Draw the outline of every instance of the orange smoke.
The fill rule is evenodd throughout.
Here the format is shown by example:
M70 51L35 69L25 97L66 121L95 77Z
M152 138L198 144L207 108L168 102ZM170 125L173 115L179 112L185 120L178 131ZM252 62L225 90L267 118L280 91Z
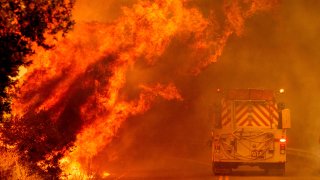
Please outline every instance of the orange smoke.
M235 33L238 37L242 34L244 27L245 20L253 15L257 12L262 11L267 11L275 7L279 2L279 0L224 0L224 13L226 18L224 27L222 31L216 39L211 39L201 42L205 42L207 43L202 43L202 47L199 49L204 49L209 52L207 56L199 62L197 67L193 69L193 73L197 74L201 72L201 70L205 68L212 63L217 61L217 60L221 55L229 37Z
M158 97L169 100L182 100L182 97L174 84L163 85L157 82L152 85L138 85L141 90L139 97L130 101L125 97L119 95L126 83L126 75L128 70L132 68L138 60L144 60L150 64L154 64L165 51L173 38L189 36L194 39L192 46L195 52L199 53L203 57L198 60L189 60L197 63L192 69L194 73L198 73L205 68L219 57L230 35L234 33L241 35L245 19L249 17L256 11L270 9L274 4L266 0L262 1L248 0L226 1L225 6L226 21L223 29L220 33L210 22L210 19L204 17L200 10L188 6L188 1L182 0L141 0L130 8L123 8L123 15L111 24L93 23L78 23L73 31L64 39L59 42L56 47L49 52L42 49L36 49L36 54L32 57L33 63L28 69L27 73L22 77L18 95L13 104L13 115L25 120L30 114L36 115L40 113L49 114L50 120L55 123L59 132L64 139L60 142L60 146L64 146L74 141L74 149L66 154L60 163L66 177L86 172L86 162L94 156L104 147L110 143L121 125L128 117L143 113L148 110ZM212 33L219 34L212 37ZM50 159L50 153L46 156Z

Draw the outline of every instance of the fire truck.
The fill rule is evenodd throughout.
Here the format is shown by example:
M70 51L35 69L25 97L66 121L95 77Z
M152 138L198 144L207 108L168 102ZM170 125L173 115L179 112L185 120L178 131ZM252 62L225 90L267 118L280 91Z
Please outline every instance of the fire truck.
M285 174L286 154L286 145L287 141L286 130L291 127L290 120L290 111L285 106L283 102L276 102L284 91L283 88L279 91L255 89L234 89L232 90L218 91L215 103L213 109L212 151L212 168L214 174L227 174L232 172L232 170L244 165L251 166L257 166L269 173L283 175Z

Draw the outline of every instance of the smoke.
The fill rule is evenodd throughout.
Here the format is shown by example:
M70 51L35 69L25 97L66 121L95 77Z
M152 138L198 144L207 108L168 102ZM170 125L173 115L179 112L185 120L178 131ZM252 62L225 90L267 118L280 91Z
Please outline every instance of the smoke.
M288 102L292 107L293 125L295 125L290 134L292 137L293 141L291 142L293 147L311 150L316 153L319 153L319 139L320 135L317 130L320 126L318 118L319 100L319 84L318 82L319 72L317 68L319 64L319 53L316 49L320 48L319 39L319 34L318 32L320 25L316 18L318 13L316 9L320 6L319 2L313 1L304 2L296 1L292 3L286 3L283 11L281 15L284 17L280 33L286 34L282 38L285 40L280 44L283 45L283 54L282 59L286 58L287 60L285 65L286 67L283 73L286 78L287 85L291 92L289 92ZM299 37L295 35L300 34Z
M318 118L319 100L319 85L318 81L319 53L316 49L320 47L319 40L319 30L320 24L316 19L318 15L319 2L313 1L297 1L283 1L279 6L274 13L260 13L247 20L241 37L231 38L218 62L210 67L200 75L200 81L207 86L202 88L203 97L210 97L212 89L224 87L228 89L237 88L252 88L275 89L284 88L286 93L278 99L284 102L291 111L292 128L288 130L288 148L302 149L314 153L319 153L319 134L317 130L320 126ZM208 77L212 77L211 81Z
M74 145L74 150L65 153L60 165L64 173L74 175L91 170L87 165L89 161L102 171L111 169L109 162L120 162L123 158L131 156L131 160L142 158L142 154L157 157L160 152L165 151L164 155L196 155L205 145L210 127L209 113L215 87L228 87L254 85L258 79L261 86L264 82L260 76L266 77L263 70L258 76L242 72L252 69L252 63L261 67L261 63L268 64L256 55L255 59L245 50L257 47L243 41L245 34L256 34L254 30L245 28L248 19L254 22L255 13L264 12L258 17L273 21L265 11L271 10L278 2L268 0L258 1L252 0L215 2L182 0L150 1L146 0L132 1L87 1L79 0L76 5L74 13L77 24L73 32L57 44L56 48L48 52L37 48L32 66L21 80L19 95L14 101L13 114L24 121L40 114L46 114L41 118L49 118L56 127L61 139L54 151L58 151L69 145ZM189 149L196 144L202 144L199 149ZM46 155L49 160L53 152ZM167 102L160 99L179 101ZM246 58L253 62L247 63ZM237 51L237 47L244 48Z
M287 107L291 109L292 116L292 129L288 130L289 136L288 142L290 147L315 151L319 149L317 129L320 125L317 120L318 98L319 87L318 82L318 60L319 54L315 49L319 48L318 35L319 23L315 20L319 4L314 1L300 2L302 1L285 1L279 6L278 10L271 18L269 14L260 14L248 20L245 30L242 37L229 43L216 67L210 67L210 75L216 77L217 86L226 86L229 88L255 88L278 89L282 87L286 90L286 94L279 99L286 103ZM238 64L234 67L232 64Z
M96 21L97 22L110 23L117 19L123 13L122 11L122 7L131 7L135 2L136 4L137 0L110 0L106 1L100 0L93 1L83 0L78 0L75 6L73 13L74 19L78 22L92 22Z

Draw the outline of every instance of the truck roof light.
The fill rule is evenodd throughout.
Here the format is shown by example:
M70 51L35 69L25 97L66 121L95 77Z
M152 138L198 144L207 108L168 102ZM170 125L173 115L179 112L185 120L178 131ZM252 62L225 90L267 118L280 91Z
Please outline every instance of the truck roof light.
M285 91L282 87L279 91L280 94L283 94Z
M287 142L286 141L286 139L285 138L281 138L279 141L283 143Z

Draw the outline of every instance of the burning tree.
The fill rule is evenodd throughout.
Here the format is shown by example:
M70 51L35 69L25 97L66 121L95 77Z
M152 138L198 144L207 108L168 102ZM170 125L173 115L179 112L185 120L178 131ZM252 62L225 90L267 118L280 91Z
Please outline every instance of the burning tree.
M29 56L34 54L34 48L39 48L50 49L54 45L53 41L48 41L48 39L53 40L66 34L72 27L74 22L71 18L71 11L74 4L74 0L1 0L0 5L0 40L1 44L0 49L0 122L5 123L0 126L1 129L0 138L5 140L7 145L10 144L18 147L18 151L22 156L23 162L28 164L38 162L37 158L41 157L41 153L36 155L23 156L23 151L33 152L37 142L32 138L37 135L32 133L32 131L27 131L26 124L17 124L14 119L11 119L11 101L13 97L11 88L17 83L20 67L26 67L33 63ZM31 125L40 133L49 130L48 122ZM15 133L11 130L18 128L27 136L20 137L21 133ZM37 152L41 151L39 148Z
M47 49L53 45L46 42L46 35L52 35L54 37L59 34L65 34L70 30L74 23L71 19L71 10L74 4L73 0L51 0L47 1L41 0L2 0L0 3L0 40L1 44L0 49L0 98L0 119L3 120L3 114L10 114L10 102L9 89L16 81L16 76L18 75L20 66L29 66L32 61L26 57L34 52L32 46L37 45Z

